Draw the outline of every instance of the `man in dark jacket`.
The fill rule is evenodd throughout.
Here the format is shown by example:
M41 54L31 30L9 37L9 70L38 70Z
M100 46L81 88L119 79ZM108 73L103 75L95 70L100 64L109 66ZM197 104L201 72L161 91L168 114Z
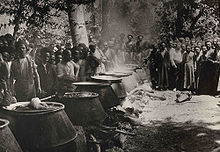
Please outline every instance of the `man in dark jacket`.
M57 80L55 68L52 66L55 66L49 63L51 54L48 48L42 48L40 54L40 60L41 58L39 65L38 64L37 68L40 78L41 87L42 91L42 95L44 96L53 95L51 94L55 93Z

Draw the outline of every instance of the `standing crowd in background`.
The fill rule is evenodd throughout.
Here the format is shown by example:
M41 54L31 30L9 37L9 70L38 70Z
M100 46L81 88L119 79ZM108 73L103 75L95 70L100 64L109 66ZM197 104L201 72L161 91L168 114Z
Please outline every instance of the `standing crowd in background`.
M178 90L182 91L186 90L190 91L195 94L216 95L218 90L218 86L220 70L220 39L216 38L212 39L208 39L203 41L198 39L186 37L185 38L181 37L181 38L174 40L167 42L169 43L162 42L158 44L158 48L156 45L152 46L152 50L149 56L145 59L145 63L149 61L149 66L151 78L152 86L154 89L163 90Z
M100 46L96 40L91 35L89 47L82 43L75 45L67 42L67 43L60 45L51 45L47 47L41 47L36 49L25 40L21 39L15 40L11 34L0 36L0 104L7 105L17 101L29 101L34 97L44 97L52 95L58 92L58 93L62 94L68 91L74 91L75 87L72 82L79 81L91 81L91 76L108 71L117 66L126 63L138 63L141 59L140 53L142 49L142 42L143 36L138 36L136 42L133 41L133 36L129 35L126 43L125 34L121 34L118 38L113 37L108 41L105 42Z
M149 66L150 76L153 89L162 90L188 90L198 94L208 94L212 95L216 94L220 72L219 68L220 62L220 43L219 39L211 39L204 41L200 41L193 38L179 38L168 43L162 42L158 45L150 45L144 41L144 36L140 35L136 37L132 35L125 36L125 34L121 34L117 37L112 37L107 41L102 42L102 44L91 36L89 38L89 47L82 43L74 45L68 42L59 46L55 44L47 47L43 47L35 49L29 44L27 40L15 40L11 34L0 36L0 104L5 105L18 101L28 101L35 97L44 97L58 93L62 94L68 91L75 91L74 81L90 81L92 76L109 71L120 65L127 64L138 64L142 65L144 60Z

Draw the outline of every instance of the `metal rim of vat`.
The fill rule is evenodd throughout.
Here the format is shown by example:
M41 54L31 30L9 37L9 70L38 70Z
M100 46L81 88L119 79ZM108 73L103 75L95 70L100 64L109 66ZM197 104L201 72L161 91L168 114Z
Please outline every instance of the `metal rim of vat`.
M128 70L124 71L120 71L118 70L113 72L116 73L128 74L129 76L132 75L134 71L126 71Z
M89 98L94 98L99 97L99 94L98 94L94 92L89 92L85 91L83 92L67 92L64 94L63 98L66 99L81 99L84 98L82 99ZM86 95L87 93L87 95L89 94L92 96L78 96L84 94ZM71 97L65 96L66 95L73 95Z
M65 142L55 145L53 145L49 147L44 147L44 149L55 148L65 145L73 141L77 138L78 134L76 130L74 137L71 139Z
M31 102L18 102L14 104L9 105L11 106L6 106L2 107L2 109L10 113L10 114L21 115L30 116L43 115L52 113L63 110L65 109L65 105L61 103L55 102L45 102L43 103L54 105L58 105L60 106L54 109L49 109L41 110L34 112L28 112L20 111L22 112L16 111L13 109L17 107L24 105L22 106L26 105L26 106Z
M5 119L0 119L0 122L4 123L1 125L0 123L0 129L1 129L9 125L9 121Z
M73 141L77 138L78 134L76 130L74 137L71 139L65 142L55 145L54 145L47 147L43 147L43 150L56 148L62 146L63 146ZM33 150L33 149L32 148L32 150Z
M121 81L122 79L122 78L111 76L91 76L92 79L106 81L111 81L109 82L116 81Z
M131 75L130 73L124 73L120 72L122 73L118 72L114 72L110 73L111 72L105 72L107 73L103 73L102 75L111 76L119 78L127 77Z
M72 83L76 86L110 86L110 84L109 83L95 82L74 82L76 83Z
M120 83L122 80L122 78L114 77L118 79L110 80L109 80L102 78L104 79L99 78L97 79L92 77L90 77L96 81L101 81L102 82L109 83L111 85L113 83ZM112 77L112 76L111 75L111 77Z

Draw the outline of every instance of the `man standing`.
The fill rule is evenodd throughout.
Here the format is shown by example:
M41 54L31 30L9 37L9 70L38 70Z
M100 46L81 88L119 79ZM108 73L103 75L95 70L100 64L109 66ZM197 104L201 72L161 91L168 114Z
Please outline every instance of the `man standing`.
M159 48L159 52L158 50L156 57L157 55L158 69L158 84L159 90L167 90L167 89L169 85L169 78L168 74L170 65L170 58L169 53L167 49L166 44L165 42L161 42Z
M59 89L62 90L60 93L64 93L68 91L73 91L75 90L75 86L71 84L73 83L71 82L75 82L78 78L79 70L80 67L73 61L72 60L72 55L71 50L64 50L63 53L63 58L62 62L58 63L56 68L57 70L57 75L58 79Z
M169 50L171 64L170 73L169 87L171 90L175 89L179 89L180 87L180 77L181 71L182 55L181 51L178 47L177 49L177 42L175 42L171 45L170 52Z
M37 68L40 78L42 92L42 96L48 96L53 94L54 93L55 93L56 88L56 84L57 80L55 68L53 67L56 66L49 63L51 54L48 48L42 48L40 51L40 63L39 63Z
M98 67L99 69L100 65L100 60L94 56L94 54L96 50L96 46L94 44L90 44L89 47L89 52L88 56L86 60L87 60L87 64L85 66L87 67L86 72L87 77L88 75L88 80L90 80L92 75L93 77L96 73Z
M104 63L107 61L106 57L102 51L97 45L95 41L94 40L94 44L90 45L90 49L95 49L93 54L98 60L99 58L100 63L98 68L97 69L96 73L104 73L105 71L105 67Z
M139 63L140 61L141 63L141 55L144 47L143 40L144 37L141 35L140 34L137 38L136 44L135 47L135 52L133 60Z
M128 35L127 38L128 39L126 43L125 41L125 51L126 49L125 58L125 62L127 63L131 63L131 61L133 58L134 51L133 53L134 48L133 35Z
M18 59L13 61L12 63L11 70L11 77L15 80L14 87L16 95L16 97L18 101L29 101L34 97L36 97L36 91L37 89L37 93L41 93L41 89L39 76L36 66L34 62L28 54L27 56L27 47L25 41L21 41L21 40L16 43L16 47L18 55Z
M155 45L152 45L152 49L148 57L143 60L145 60L145 64L147 64L148 60L149 62L150 78L151 80L153 90L154 88L155 90L158 86L158 69L157 54L157 47L156 49Z
M113 41L109 41L108 46L109 44L109 47L107 51L105 52L105 56L106 56L111 65L111 67L112 69L115 65L116 67L117 62L116 64L116 51L114 47L115 47L115 43Z
M106 58L106 62L104 63L105 65L106 70L108 71L113 67L113 63L110 61L112 53L112 51L111 51L107 42L105 42L103 46L104 46L103 51L104 55L105 53Z

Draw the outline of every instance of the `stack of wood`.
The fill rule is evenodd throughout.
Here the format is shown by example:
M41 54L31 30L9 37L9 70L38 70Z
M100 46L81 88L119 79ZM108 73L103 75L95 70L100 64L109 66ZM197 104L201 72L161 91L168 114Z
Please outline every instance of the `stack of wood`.
M124 144L126 140L127 136L135 136L134 132L133 134L132 132L135 126L135 123L128 117L124 111L121 111L116 108L111 109L107 110L108 116L108 117L104 122L103 124L98 124L94 126L89 126L85 128L84 128L86 133L89 150L90 151L107 151L105 152L123 151L124 147Z

